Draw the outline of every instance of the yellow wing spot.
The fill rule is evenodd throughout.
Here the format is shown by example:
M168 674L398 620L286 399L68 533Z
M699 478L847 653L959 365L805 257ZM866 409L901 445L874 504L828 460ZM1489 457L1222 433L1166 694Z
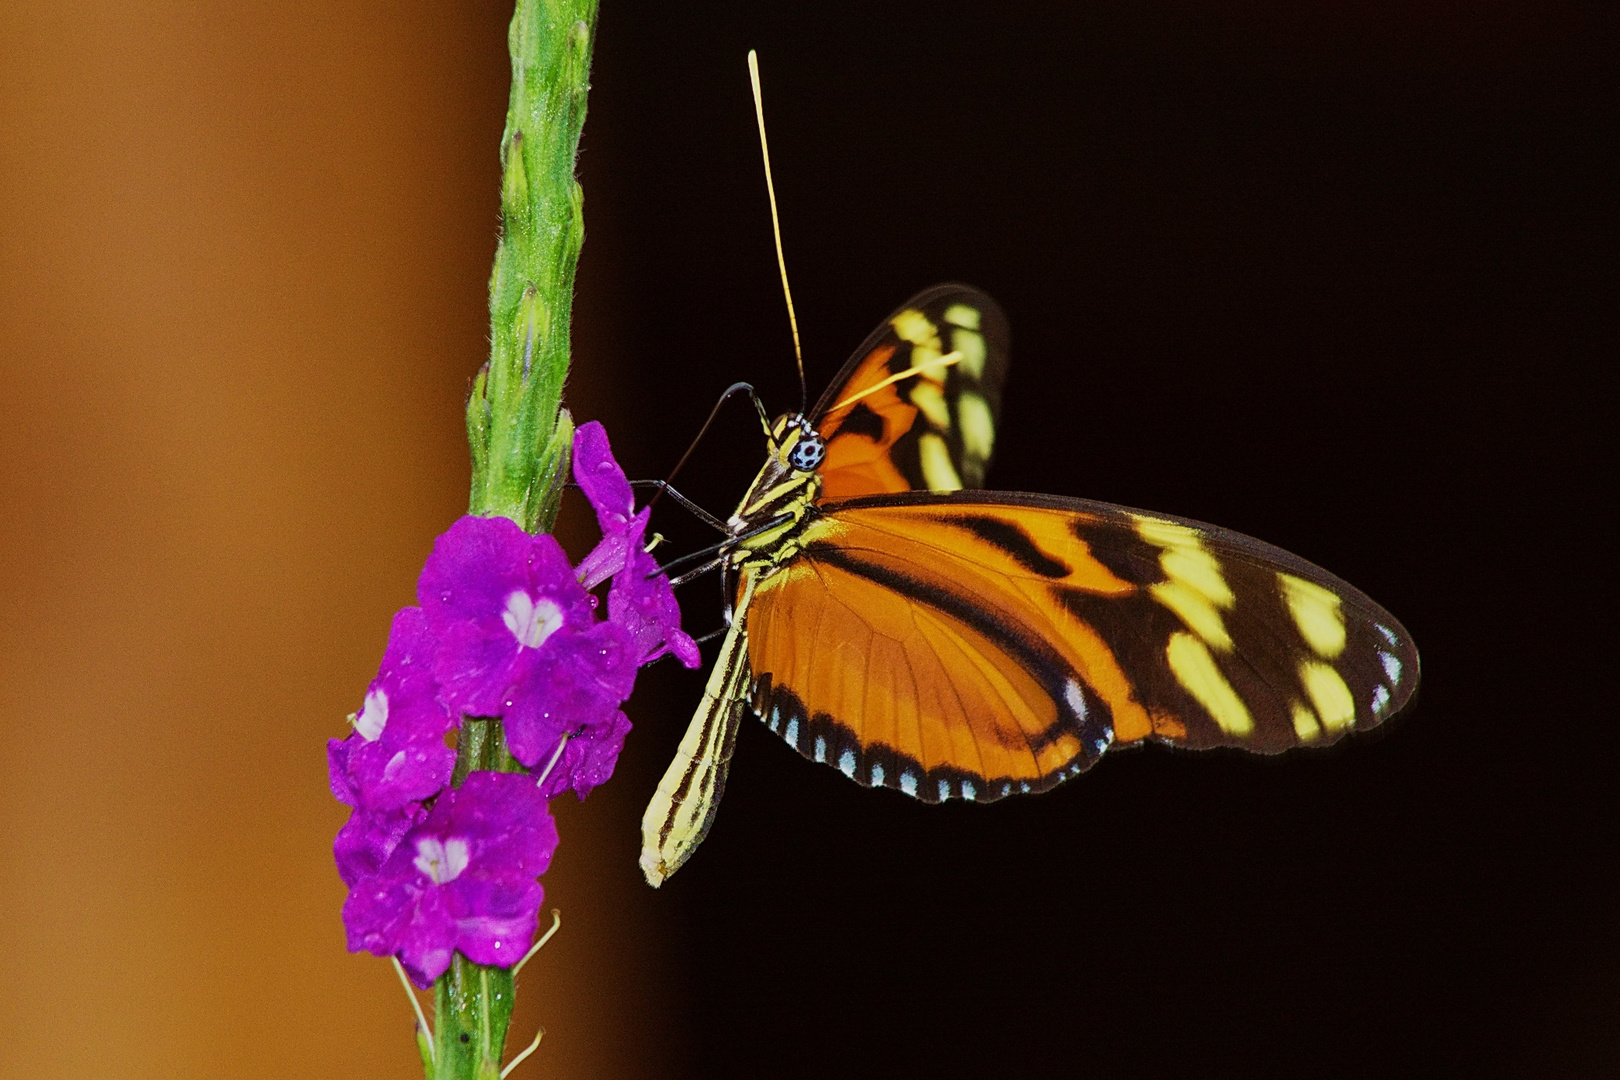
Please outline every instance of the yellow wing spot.
M1201 535L1195 529L1165 520L1135 515L1137 533L1144 539L1162 548L1181 547L1202 548Z
M1176 614L1181 621L1207 645L1224 652L1230 652L1233 646L1219 611L1231 608L1235 602L1235 596L1223 576L1219 562L1204 546L1200 534L1192 528L1159 519L1136 517L1137 532L1147 541L1161 548L1160 567L1168 580L1152 587L1150 591L1156 600Z
M969 455L987 461L992 453L995 437L995 423L988 404L984 398L977 394L966 391L957 398L957 409L965 452Z
M1205 597L1213 604L1227 610L1233 605L1235 597L1223 576L1218 562L1214 556L1202 548L1176 547L1166 550L1160 557L1161 568L1172 580L1185 584Z
M951 460L949 450L944 440L937 434L930 432L919 437L918 448L923 476L930 491L943 492L961 490L963 484Z
M1328 664L1307 660L1300 664L1300 679L1326 730L1336 732L1352 724L1355 717L1354 701L1348 686L1336 670Z
M1325 659L1334 659L1342 653L1346 645L1347 633L1339 595L1313 582L1285 573L1279 573L1278 577L1284 599L1302 637L1316 654Z
M979 330L981 315L977 309L965 304L955 304L946 309L943 315L944 320L949 323L974 330Z
M916 345L911 353L912 371L924 379L943 386L945 380L945 368L951 365L943 362L945 355L932 345Z
M1223 652L1231 652L1233 644L1219 613L1205 596L1182 581L1171 581L1151 585L1150 592L1154 599L1169 609L1206 644Z
M1210 651L1200 639L1189 633L1179 632L1171 636L1166 652L1168 662L1177 680L1210 715L1226 734L1247 737L1253 730L1253 719L1246 706L1219 669Z
M961 353L963 358L961 364L963 370L976 379L982 377L986 356L986 348L983 336L972 330L957 329L952 331L951 337L953 349Z
M905 309L895 316L891 323L896 333L901 339L914 345L931 347L937 352L941 347L936 327L925 315L914 309Z
M1312 742L1321 736L1322 730L1315 714L1309 707L1299 702L1294 702L1292 706L1292 720L1296 735L1302 743Z
M911 401L927 418L934 426L943 430L949 430L951 425L950 413L941 388L933 382L922 381L918 383L910 393Z

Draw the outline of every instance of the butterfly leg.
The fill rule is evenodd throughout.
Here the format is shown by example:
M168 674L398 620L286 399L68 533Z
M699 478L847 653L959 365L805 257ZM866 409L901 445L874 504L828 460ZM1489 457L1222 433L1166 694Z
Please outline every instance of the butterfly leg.
M726 552L752 539L792 521L795 516L791 513L783 513L756 527L740 534L730 535L726 539L708 547L674 558L649 574L648 578L663 574L671 574L678 566ZM723 561L723 555L718 559L713 559L698 570L687 572L672 580L672 584L680 584L712 569Z
M745 382L737 382L728 387L721 395L694 439L670 473L664 484L670 483L680 471L707 431L725 402L736 393L746 392L751 399L767 437L770 437L771 426L769 416L753 387ZM649 506L654 504L664 490L660 490L649 502Z
M683 495L666 480L637 480L630 482L632 487L653 487L657 489L658 494L668 494L683 508L705 523L723 533L730 533L726 523Z

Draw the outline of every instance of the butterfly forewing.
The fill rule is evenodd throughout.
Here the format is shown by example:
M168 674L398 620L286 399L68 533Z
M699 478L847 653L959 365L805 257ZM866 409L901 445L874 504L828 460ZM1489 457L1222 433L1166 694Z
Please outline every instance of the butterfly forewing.
M1270 754L1300 744L1328 744L1350 730L1373 726L1400 709L1416 685L1418 658L1404 629L1386 612L1348 584L1290 554L1228 530L1098 503L1007 493L973 492L950 495L919 493L859 499L829 506L805 534L802 554L760 583L748 615L755 711L806 756L832 765L864 785L894 787L930 801L954 797L988 799L1045 788L1089 766L1109 745L1152 739L1189 747L1234 746Z
M1088 767L1112 745L1155 740L1192 748L1234 746L1261 753L1327 743L1390 718L1410 699L1418 680L1418 655L1403 627L1361 592L1304 560L1245 536L1201 523L1082 500L977 490L992 457L1008 356L1007 321L993 300L966 285L940 285L908 300L862 344L806 419L827 442L821 466L810 474L792 455L809 428L786 416L772 430L768 461L735 515L736 618L686 739L644 816L642 866L655 886L690 856L713 821L743 700L798 751L866 785L892 787L924 800L989 799L1046 789Z
M993 451L1008 357L1009 335L1005 316L990 297L967 285L945 284L923 291L894 312L855 352L809 416L829 445L821 469L822 501L913 490L951 491L981 486Z

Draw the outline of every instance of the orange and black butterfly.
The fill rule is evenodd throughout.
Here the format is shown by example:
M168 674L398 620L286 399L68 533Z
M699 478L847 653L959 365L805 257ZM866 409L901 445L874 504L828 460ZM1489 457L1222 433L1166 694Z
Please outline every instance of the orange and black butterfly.
M991 298L970 287L943 284L913 297L862 344L814 408L769 424L767 460L729 522L728 567L737 574L734 615L694 719L643 818L642 869L656 887L692 854L712 823L745 706L807 758L830 765L863 786L892 788L931 803L953 798L982 801L1045 790L1092 766L1108 748L1154 740L1191 748L1234 746L1269 755L1299 745L1324 745L1389 718L1409 700L1419 680L1419 655L1402 625L1363 593L1314 565L1260 541L1200 522L1060 496L978 490L992 453L1010 343L1005 318Z

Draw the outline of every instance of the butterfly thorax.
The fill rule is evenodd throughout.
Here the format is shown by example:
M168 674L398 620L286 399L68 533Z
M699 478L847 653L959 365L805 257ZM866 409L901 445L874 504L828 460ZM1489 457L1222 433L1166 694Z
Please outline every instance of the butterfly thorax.
M817 469L825 452L825 443L812 425L802 415L780 416L769 430L767 459L727 524L733 536L744 536L781 517L781 524L737 544L731 561L735 569L765 569L777 566L798 552L797 538L804 528L813 505L821 490L822 479Z

